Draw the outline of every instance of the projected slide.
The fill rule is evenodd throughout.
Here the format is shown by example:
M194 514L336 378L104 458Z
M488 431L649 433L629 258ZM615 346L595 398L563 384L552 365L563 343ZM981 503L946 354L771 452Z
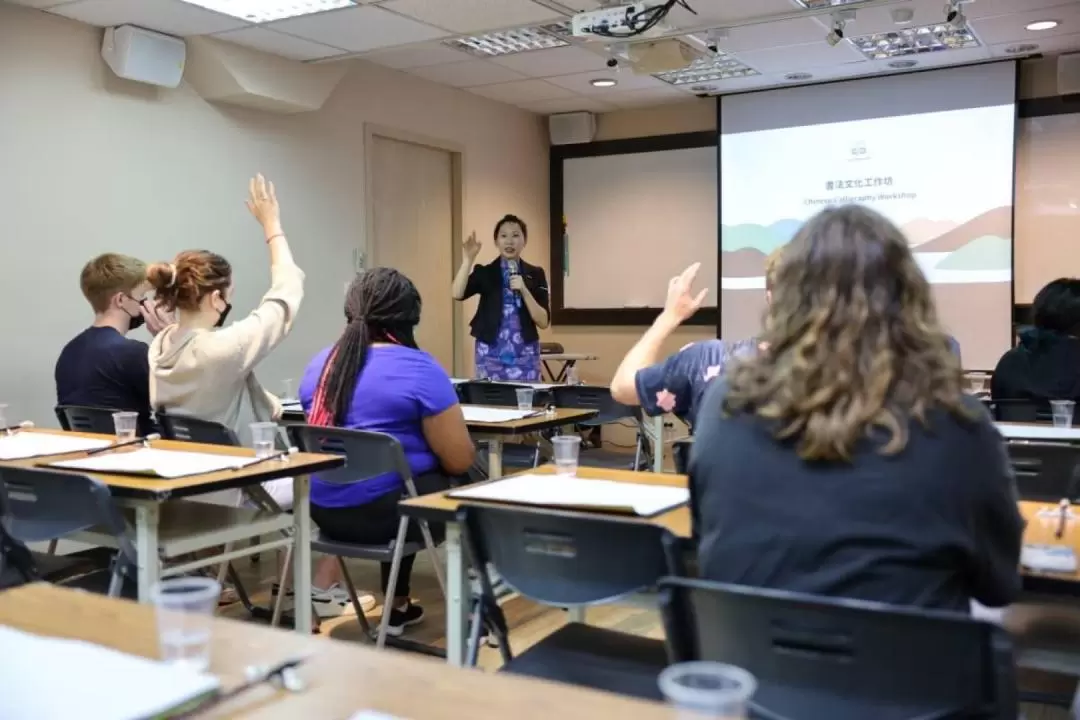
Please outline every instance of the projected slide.
M997 105L724 134L721 138L721 233L722 337L750 337L758 332L764 307L764 260L771 251L789 242L805 220L826 207L852 203L868 206L887 216L903 230L916 259L934 289L938 312L947 330L960 340L966 368L992 368L1011 342L1012 270L1012 228L1014 105Z

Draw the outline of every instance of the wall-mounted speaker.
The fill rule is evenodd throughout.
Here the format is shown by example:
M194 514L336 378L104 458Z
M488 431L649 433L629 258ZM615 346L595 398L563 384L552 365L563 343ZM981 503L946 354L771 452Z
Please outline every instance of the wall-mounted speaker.
M570 112L550 115L548 119L550 141L552 145L578 144L591 142L595 138L596 130L596 123L595 116L589 112Z
M186 43L181 39L129 25L106 28L102 48L102 55L109 68L119 77L133 81L168 88L177 88L182 80L186 58Z

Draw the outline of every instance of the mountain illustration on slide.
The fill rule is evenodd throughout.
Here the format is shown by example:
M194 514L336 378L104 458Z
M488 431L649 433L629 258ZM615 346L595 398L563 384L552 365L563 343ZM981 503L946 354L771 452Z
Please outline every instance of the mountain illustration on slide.
M754 248L743 248L735 251L725 251L721 253L720 262L723 277L763 277L764 273L766 254Z
M789 242L802 225L804 221L788 219L784 219L765 226L757 224L723 225L721 229L721 249L726 252L734 252L742 249L753 248L767 255L775 249Z
M952 252L958 250L974 240L984 236L995 236L1001 238L1012 238L1012 208L1008 206L1002 206L985 212L930 241L920 244L915 250L920 253L939 252Z
M908 240L910 246L914 247L934 239L956 228L958 223L950 220L933 220L918 218L902 225L901 229Z
M997 236L987 235L975 239L956 251L950 254L935 266L935 270L964 270L977 271L1010 270L1012 266L1012 241L1007 238Z

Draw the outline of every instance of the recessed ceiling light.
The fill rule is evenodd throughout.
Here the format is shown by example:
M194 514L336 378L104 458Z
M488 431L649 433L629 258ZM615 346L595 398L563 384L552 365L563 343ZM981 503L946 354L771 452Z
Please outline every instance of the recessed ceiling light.
M291 18L316 14L356 5L355 0L183 0L183 2L254 23L264 23Z
M1032 43L1028 43L1024 44L1020 44L1007 47L1004 51L1007 54L1027 54L1035 52L1039 49L1039 45Z
M1030 23L1026 25L1026 29L1030 31L1041 31L1056 28L1059 24L1059 22L1055 20L1044 20Z
M947 23L914 27L907 27L893 31L848 38L866 57L873 60L974 47L980 46L980 42L965 24L959 27Z
M812 79L812 74L803 72L793 72L785 75L785 79L791 81L802 81Z
M610 78L596 78L589 81L593 87L602 88L609 88L617 85L617 80Z
M536 50L569 46L569 42L565 38L569 33L568 27L563 23L534 27L526 27L474 36L464 36L444 41L444 45L484 58L504 56Z
M687 67L676 71L656 74L656 78L673 85L682 85L713 82L719 80L741 77L755 76L760 73L732 56L718 49L716 52L696 60Z
M888 67L896 69L906 69L911 68L917 65L917 62L914 60L896 60L888 63Z

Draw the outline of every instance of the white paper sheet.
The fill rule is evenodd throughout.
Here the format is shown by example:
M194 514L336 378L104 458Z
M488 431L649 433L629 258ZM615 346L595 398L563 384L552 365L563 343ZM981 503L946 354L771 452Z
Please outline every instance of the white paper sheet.
M525 410L483 407L484 406L463 405L462 409L466 423L497 423L514 421L537 415L538 411L532 410Z
M49 467L80 470L90 472L147 475L170 479L239 468L254 462L255 458L214 454L143 448L128 452L121 451L104 453L89 457L50 463Z
M64 433L49 433L20 431L10 435L0 436L0 460L13 460L86 451L108 446L113 442L105 439L92 439Z
M159 716L215 691L220 685L215 677L80 641L38 636L0 625L0 718L7 720L41 720L46 718L90 720L136 720Z
M1011 423L999 422L995 424L1000 433L1007 439L1062 441L1080 441L1080 427L1056 427L1046 424L1022 423Z
M686 488L535 474L524 474L455 491L448 496L459 499L581 509L594 509L628 513L648 517L688 503L690 494Z

